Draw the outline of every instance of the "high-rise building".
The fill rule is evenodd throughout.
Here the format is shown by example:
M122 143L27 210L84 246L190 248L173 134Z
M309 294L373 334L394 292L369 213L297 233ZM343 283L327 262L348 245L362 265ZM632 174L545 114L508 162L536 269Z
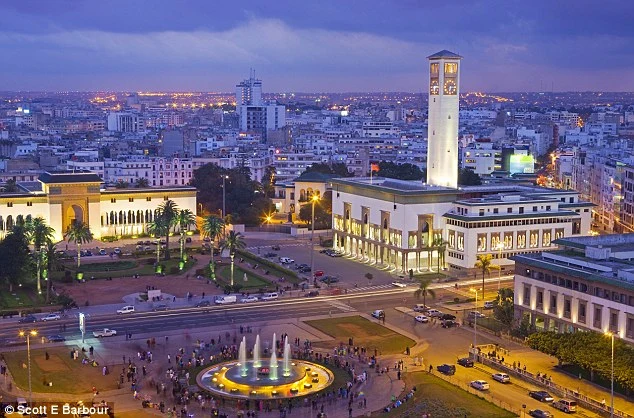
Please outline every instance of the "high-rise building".
M458 140L460 64L461 56L446 50L443 50L427 57L430 63L428 122L427 183L431 185L456 188L458 180Z
M255 78L253 72L249 79L244 80L236 86L236 110L239 116L239 126L241 131L246 132L253 132L261 134L263 139L267 139L267 132L271 130L276 130L286 125L286 111L285 106L274 103L265 103L262 99L262 81Z
M252 105L257 106L262 105L262 81L255 78L253 71L249 78L236 85L236 106L247 105Z

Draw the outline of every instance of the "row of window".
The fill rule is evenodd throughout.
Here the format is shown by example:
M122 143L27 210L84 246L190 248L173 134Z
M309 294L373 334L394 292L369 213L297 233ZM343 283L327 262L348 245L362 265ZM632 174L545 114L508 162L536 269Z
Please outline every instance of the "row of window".
M7 202L7 207L13 207L14 203L15 202ZM33 204L31 201L27 201L26 204L27 207L32 207L32 203Z
M506 227L543 224L560 223L569 223L573 222L573 231L575 223L578 223L579 234L580 233L581 221L574 218L566 217L555 217L551 218L522 219L512 220L488 221L484 222L464 221L447 218L447 224L464 228L483 228Z
M115 198L111 198L110 201L112 203L116 203L117 201L117 199ZM152 201L152 197L148 197L150 196L146 197L146 201L148 202ZM135 198L128 198L129 203L130 202L134 202L135 200ZM169 200L169 196L164 196L163 199L165 201Z

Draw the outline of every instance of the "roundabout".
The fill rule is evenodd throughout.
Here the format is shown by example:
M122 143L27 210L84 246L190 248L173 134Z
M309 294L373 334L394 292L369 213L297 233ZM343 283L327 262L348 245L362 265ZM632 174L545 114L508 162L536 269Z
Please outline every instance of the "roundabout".
M200 372L197 377L197 384L204 389L222 397L238 399L277 399L299 397L318 392L330 386L334 380L334 374L327 368L319 364L302 360L290 359L291 350L287 338L284 344L282 359L278 360L274 352L269 359L261 359L260 354L260 343L258 334L253 350L253 359L246 360L246 342L244 336L239 348L239 359L216 364Z

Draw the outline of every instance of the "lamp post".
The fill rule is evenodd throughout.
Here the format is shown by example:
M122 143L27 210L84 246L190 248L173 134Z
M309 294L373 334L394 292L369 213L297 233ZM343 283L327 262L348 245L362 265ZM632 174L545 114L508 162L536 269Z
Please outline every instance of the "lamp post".
M501 266L501 262L502 258L501 257L501 253L504 248L504 243L500 240L496 247L496 250L497 248L499 252L498 255L498 262L499 266L498 273L498 291L500 290L501 282L501 270L502 270Z
M31 371L31 364L30 341L30 336L37 336L37 330L33 330L29 331L19 331L19 337L26 337L27 345L27 358L28 376L29 398L29 407L33 406L32 405L32 394Z
M613 418L614 416L614 348L615 332L606 332L606 335L611 338L611 394L610 413L610 417Z
M474 358L475 356L477 344L477 315L475 315L474 318L474 341L473 345L474 351ZM474 292L475 294L475 307L477 311L478 294L478 290L475 288L470 288L470 292Z
M223 175L222 178L223 198L222 216L223 220L226 218L226 180L230 177L227 175ZM225 227L223 223L223 235L226 235L225 231Z
M315 219L315 203L319 200L319 196L313 193L311 200L312 207L311 218L311 273L315 279L314 262L314 241Z

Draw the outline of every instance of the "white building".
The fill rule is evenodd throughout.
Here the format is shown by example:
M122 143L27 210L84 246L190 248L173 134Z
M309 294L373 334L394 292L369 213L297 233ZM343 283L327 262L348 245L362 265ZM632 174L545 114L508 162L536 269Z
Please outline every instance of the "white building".
M560 332L569 332L590 330L602 333L614 332L621 340L634 344L634 274L630 260L634 257L634 235L629 234L558 239L556 243L563 251L558 251L514 256L515 266L515 314L517 318L528 317L530 322L536 329Z
M477 141L471 143L466 147L462 149L462 168L469 169L480 175L489 175L494 171L502 170L502 152L500 148L495 148L492 142Z
M265 103L262 99L262 81L255 78L253 73L250 78L240 83L236 86L236 111L239 117L239 124L241 132L254 132L261 133L263 138L266 138L268 130L276 130L286 126L286 110L285 106L272 103Z
M145 119L140 115L135 113L125 112L112 112L108 114L107 121L107 126L109 131L122 132L145 132Z

